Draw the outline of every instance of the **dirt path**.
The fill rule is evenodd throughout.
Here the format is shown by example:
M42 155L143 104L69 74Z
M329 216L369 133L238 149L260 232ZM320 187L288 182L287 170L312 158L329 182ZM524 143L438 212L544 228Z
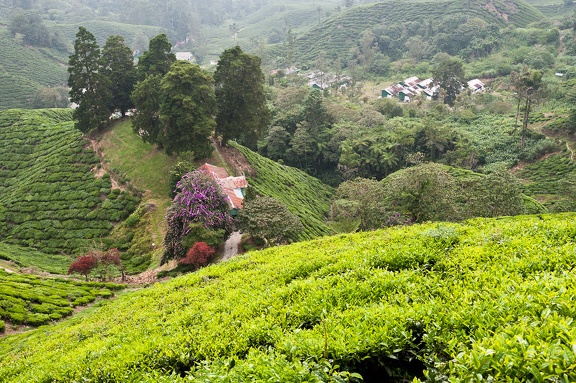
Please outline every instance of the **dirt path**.
M570 153L570 158L573 162L574 160L574 152L569 145L569 144L566 140L566 146L568 150Z
M220 261L224 261L233 257L238 254L238 250L241 240L241 236L240 232L236 231L231 234L231 235L225 243L224 246L224 253Z

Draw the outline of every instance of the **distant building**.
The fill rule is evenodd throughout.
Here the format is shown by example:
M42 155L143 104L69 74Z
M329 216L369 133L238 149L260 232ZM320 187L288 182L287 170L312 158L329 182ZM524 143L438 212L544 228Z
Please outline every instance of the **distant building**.
M481 81L478 79L474 79L467 82L468 87L472 92L473 93L480 93L484 91L485 89L485 84Z
M224 168L205 163L197 169L208 173L210 177L216 181L226 195L230 208L230 215L235 216L243 206L243 201L245 193L245 190L248 186L245 176L237 176L239 177L230 176Z
M189 61L190 62L194 61L194 57L192 53L190 52L176 52L175 55L177 60Z
M401 101L406 102L410 102L415 97L423 93L427 99L431 100L433 96L438 90L438 86L434 85L432 77L421 81L418 77L409 77L403 81L382 90L381 95L382 98L397 98Z

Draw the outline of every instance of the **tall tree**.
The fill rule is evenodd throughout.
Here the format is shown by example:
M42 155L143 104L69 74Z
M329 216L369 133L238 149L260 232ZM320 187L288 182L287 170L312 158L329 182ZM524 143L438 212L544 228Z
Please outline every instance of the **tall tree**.
M171 69L164 77L161 82L160 115L160 133L158 139L168 154L193 151L196 159L208 157L213 150L209 139L215 127L214 115L217 109L212 77L197 65L184 61L177 61L172 65Z
M83 27L80 27L74 45L74 52L69 58L69 66L68 70L69 74L68 84L70 88L70 100L78 105L74 111L75 125L79 130L85 133L95 130L101 130L106 124L110 115L108 107L111 97L108 80L100 71L100 49L93 34Z
M161 75L151 75L136 84L132 93L131 98L134 104L136 110L132 122L132 127L135 133L139 135L145 142L152 143L158 143L158 137L160 130L160 121L159 112L160 108L161 88L160 84L162 79Z
M103 47L101 61L102 71L109 81L112 94L110 106L111 111L119 110L123 117L127 110L134 107L133 103L130 97L136 80L136 74L134 66L133 57L131 49L125 45L123 36L110 36Z
M176 61L175 54L171 53L171 44L168 40L166 34L159 34L149 41L149 49L142 54L139 59L137 69L138 67L138 75L140 79L144 79L147 75L165 75L170 69L171 64Z
M545 85L542 80L542 72L535 70L524 68L522 72L513 72L511 75L513 87L515 91L515 95L517 99L517 106L516 121L517 121L521 110L522 112L522 131L520 148L524 148L525 144L529 118L533 105L543 96Z
M263 135L270 121L270 114L266 104L266 98L264 84L264 76L261 69L261 61L258 57L244 53L239 46L223 51L214 74L215 90L218 106L216 136L222 136L222 144L225 145L231 139L235 139L252 149L256 149L257 140Z
M464 71L462 62L460 59L444 54L435 55L436 65L432 72L432 75L434 79L434 83L439 84L444 103L453 106L455 102L456 98L460 91L464 82Z

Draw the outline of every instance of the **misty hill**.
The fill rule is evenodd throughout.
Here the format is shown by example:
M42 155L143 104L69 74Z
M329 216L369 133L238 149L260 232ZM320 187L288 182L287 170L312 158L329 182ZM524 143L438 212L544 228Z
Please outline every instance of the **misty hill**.
M415 33L416 29L431 30L437 26L445 23L452 26L446 32L454 32L461 23L471 19L477 18L486 22L485 29L491 26L502 27L509 25L524 27L531 23L546 19L543 14L523 0L507 1L496 1L387 1L361 6L354 7L325 19L312 28L296 41L299 61L313 61L323 55L327 57L347 57L352 49L359 44L363 32L372 31L377 35L379 30L390 30L386 34L392 39L405 40ZM455 23L458 18L462 21ZM391 55L388 51L383 53Z
M63 322L26 333L0 339L0 380L13 382L78 381L93 380L153 382L215 381L237 382L272 379L276 381L356 381L357 372L366 380L411 381L435 376L454 381L507 377L522 381L542 379L574 381L572 342L575 336L572 302L576 289L572 269L576 266L573 254L574 214L472 220L464 224L437 223L332 237L250 253L146 289L125 294Z

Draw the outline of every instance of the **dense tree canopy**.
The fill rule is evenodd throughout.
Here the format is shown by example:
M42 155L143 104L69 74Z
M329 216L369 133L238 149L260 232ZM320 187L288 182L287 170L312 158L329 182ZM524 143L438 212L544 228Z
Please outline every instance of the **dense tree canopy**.
M167 37L166 34L159 34L150 40L148 50L143 53L139 58L137 67L139 78L143 80L146 76L155 75L164 76L170 69L171 64L176 61L176 57L171 51L172 46Z
M109 81L112 98L110 104L110 111L119 110L123 117L127 110L134 107L133 103L130 97L136 80L136 74L133 61L133 55L131 49L125 45L123 36L110 36L103 47L101 61L102 73Z
M441 90L440 94L445 104L452 106L455 104L456 97L460 92L464 83L464 73L463 64L460 59L443 54L441 54L436 56L436 65L432 72L432 74L435 83L439 85Z
M264 76L261 69L261 61L258 57L244 53L240 47L236 47L225 50L220 57L214 76L215 82L215 91L218 104L218 113L216 117L216 134L222 137L222 143L226 144L228 140L235 139L245 146L255 149L257 140L263 135L270 122L269 112L266 103L266 97L264 87Z
M213 132L215 125L214 116L216 112L216 100L214 95L213 80L211 76L197 65L184 61L177 61L172 66L170 70L164 77L161 82L160 113L160 134L158 139L168 154L177 153L188 151L194 152L195 158L204 158L209 156L212 151L212 147L209 138Z
M252 235L260 238L269 244L279 245L289 243L298 239L299 233L303 230L303 226L297 216L290 212L286 206L274 198L268 197L258 197L254 199L246 202L244 208L240 210L238 215L239 227Z
M136 109L132 121L132 127L135 133L139 135L145 142L152 143L158 143L158 138L160 131L160 116L159 116L161 92L161 83L162 77L159 75L151 75L136 84L131 95L131 99Z
M100 66L100 49L93 34L83 27L80 27L76 37L74 48L74 52L69 59L69 66L68 70L69 74L68 84L70 88L70 100L78 105L74 111L75 125L80 131L86 133L95 130L101 130L106 124L110 114L109 109L109 105L111 97L110 84L107 78L102 72Z

